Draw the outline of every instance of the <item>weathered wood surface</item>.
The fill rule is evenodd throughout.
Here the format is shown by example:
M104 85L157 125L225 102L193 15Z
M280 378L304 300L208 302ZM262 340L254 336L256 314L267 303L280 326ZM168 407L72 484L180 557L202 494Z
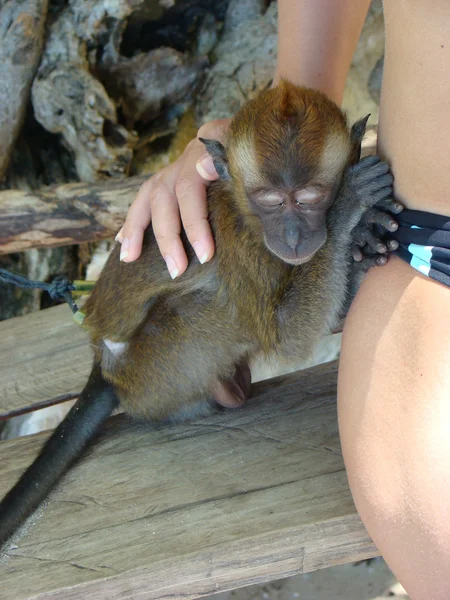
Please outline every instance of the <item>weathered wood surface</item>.
M255 385L254 396L244 408L201 419L190 424L152 427L132 424L125 416L114 417L85 460L72 469L38 515L19 532L0 563L0 598L78 599L85 598L131 599L192 598L254 583L266 581L376 555L376 551L356 513L347 484L338 437L335 401L337 364L330 364ZM0 493L4 493L36 454L45 434L1 442Z
M43 407L65 399L74 398L83 387L90 370L92 357L86 332L73 322L71 312L67 304L26 315L0 322L0 419L25 412L33 407Z
M41 55L44 36L44 28L48 6L48 0L11 0L7 2L0 2L0 180L4 175L9 162L11 153L21 129L30 95L30 89Z
M129 206L134 199L140 186L149 176L138 176L122 180L112 180L91 184L78 183L46 188L36 191L10 190L0 192L0 255L32 248L59 246L97 240L115 235L122 225Z
M38 191L9 190L0 192L0 254L20 251L30 248L58 246L98 240L103 238L112 237L122 225L128 209L140 186L149 177L145 175L121 180L102 181L94 184L77 183L45 188ZM376 129L370 128L363 144L363 155L374 153L376 145Z

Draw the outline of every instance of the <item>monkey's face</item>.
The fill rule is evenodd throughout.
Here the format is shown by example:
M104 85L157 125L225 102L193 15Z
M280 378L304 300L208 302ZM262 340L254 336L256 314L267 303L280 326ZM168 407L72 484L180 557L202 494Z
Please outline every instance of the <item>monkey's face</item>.
M254 214L258 216L263 226L265 244L270 251L278 257L289 264L298 265L308 261L326 241L326 214L333 201L333 190L324 185L312 183L308 186L289 189L278 189L272 187L248 190L247 195L249 202Z
M333 202L339 189L345 168L352 162L358 160L360 143L365 127L365 120L360 121L350 132L345 117L339 107L320 92L295 86L283 80L278 87L266 91L248 103L237 113L230 126L226 147L215 141L203 140L221 178L229 181L232 188L238 214L248 218L249 226L254 235L260 235L268 249L283 261L295 265L307 262L325 243L327 236L327 213ZM262 227L251 227L256 217Z

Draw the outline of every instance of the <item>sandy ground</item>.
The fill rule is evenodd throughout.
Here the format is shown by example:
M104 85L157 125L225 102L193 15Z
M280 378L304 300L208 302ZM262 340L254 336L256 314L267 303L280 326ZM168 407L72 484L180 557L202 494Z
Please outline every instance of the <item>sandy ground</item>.
M377 558L370 561L334 567L261 585L256 585L209 597L212 600L251 600L255 599L268 600L379 600L387 598L394 598L394 600L406 600L410 598L381 558Z

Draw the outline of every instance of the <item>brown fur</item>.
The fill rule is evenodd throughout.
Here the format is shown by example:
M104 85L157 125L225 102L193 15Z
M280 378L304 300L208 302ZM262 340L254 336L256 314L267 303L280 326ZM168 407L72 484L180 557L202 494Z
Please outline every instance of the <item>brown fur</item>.
M187 244L191 262L183 277L172 281L160 256L151 228L147 231L141 258L133 263L120 263L119 248L115 248L86 306L86 325L91 331L97 361L102 364L104 377L114 385L125 409L135 414L153 418L165 417L207 392L214 379L230 377L235 363L259 353L287 354L293 350L292 340L299 339L294 345L301 353L308 354L315 339L326 332L332 318L323 316L330 312L333 299L320 297L322 280L327 278L333 261L331 243L325 244L310 264L294 267L282 261L266 248L264 236L264 224L249 204L246 193L246 171L256 167L249 178L267 186L284 186L283 177L288 169L299 171L287 185L305 185L318 169L330 132L345 139L344 150L350 151L350 135L344 117L339 108L318 92L297 88L283 81L278 88L264 92L255 100L244 107L232 122L226 147L231 180L217 182L210 187L209 197L210 219L218 249L213 260L201 267ZM105 339L129 344L122 355L106 360ZM296 295L297 280L303 280L302 299L291 313L290 298ZM303 308L321 305L318 321ZM249 163L242 162L243 153L248 155ZM340 182L343 168L334 177ZM279 173L279 180L274 182L274 173Z

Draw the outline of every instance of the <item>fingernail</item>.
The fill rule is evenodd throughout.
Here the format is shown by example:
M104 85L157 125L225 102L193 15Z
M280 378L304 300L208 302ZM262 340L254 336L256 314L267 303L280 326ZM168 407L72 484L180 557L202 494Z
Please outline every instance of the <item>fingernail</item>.
M205 179L217 178L217 172L214 166L213 160L209 155L205 155L205 156L199 159L196 164L196 168L201 177Z
M122 242L121 250L120 255L120 261L124 261L128 256L129 252L128 251L130 245L130 241L128 238L124 238Z
M172 279L175 279L178 275L179 271L175 261L170 255L165 255L164 258L167 267L170 275Z
M123 241L123 230L124 228L122 227L117 234L115 238L115 241L122 243Z
M199 242L194 242L193 245L194 250L197 256L200 263L203 264L207 261L208 255L206 251L204 250L203 245Z

